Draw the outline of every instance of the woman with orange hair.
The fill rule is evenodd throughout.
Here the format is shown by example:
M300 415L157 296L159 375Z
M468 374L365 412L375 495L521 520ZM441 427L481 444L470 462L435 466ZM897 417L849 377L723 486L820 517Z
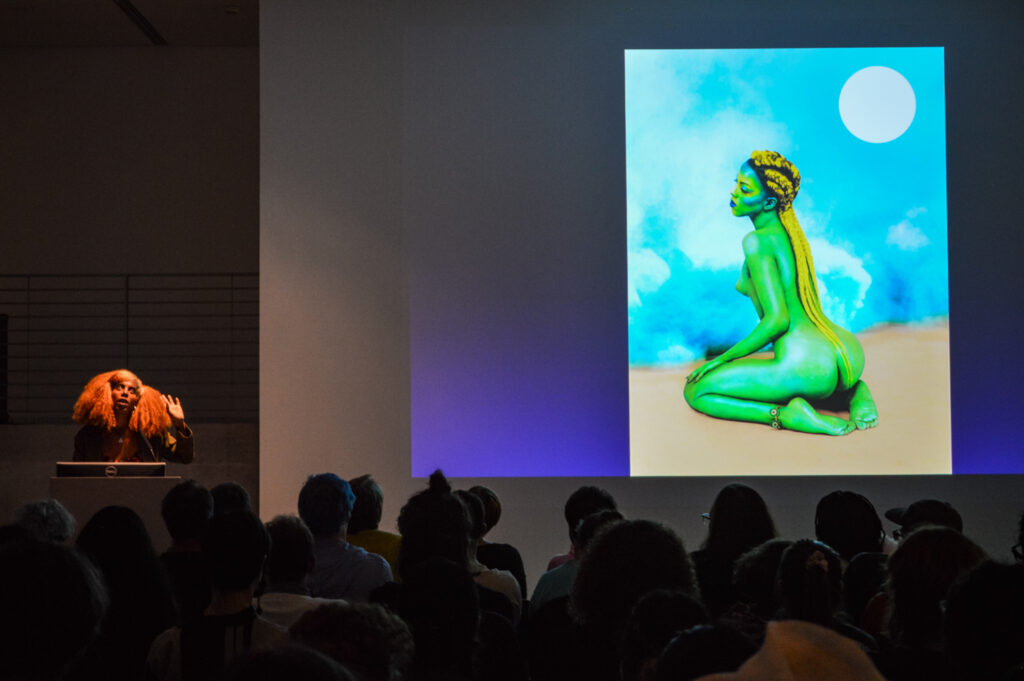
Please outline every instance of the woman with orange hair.
M75 437L74 461L107 461L138 462L166 460L190 464L195 459L195 445L193 433L186 423L180 399L162 394L154 388L144 385L136 375L124 368L97 375L88 382L74 406L73 419L83 425ZM173 425L175 435L170 434Z

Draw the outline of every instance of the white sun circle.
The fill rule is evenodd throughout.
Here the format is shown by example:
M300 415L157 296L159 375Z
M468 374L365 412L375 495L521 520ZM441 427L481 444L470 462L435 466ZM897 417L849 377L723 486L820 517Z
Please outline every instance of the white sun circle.
M839 110L842 121L851 134L864 141L871 143L886 143L899 137L910 127L916 112L916 98L913 88L906 78L896 70L883 66L871 66L855 72L844 84L839 97Z

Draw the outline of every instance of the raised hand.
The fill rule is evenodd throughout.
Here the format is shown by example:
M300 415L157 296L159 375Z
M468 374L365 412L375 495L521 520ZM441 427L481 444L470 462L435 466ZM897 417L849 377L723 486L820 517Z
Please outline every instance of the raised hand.
M175 398L170 395L163 394L162 398L166 406L168 415L171 419L174 426L179 429L183 427L185 423L185 415L179 398Z

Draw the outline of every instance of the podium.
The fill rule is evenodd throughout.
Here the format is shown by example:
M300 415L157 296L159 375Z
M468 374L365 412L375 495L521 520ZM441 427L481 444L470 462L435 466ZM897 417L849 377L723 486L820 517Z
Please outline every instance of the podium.
M75 517L79 532L97 511L106 506L117 505L129 507L138 514L143 521L158 555L166 550L170 543L170 537L163 522L160 509L163 498L181 480L180 476L160 477L50 477L50 496L61 502Z

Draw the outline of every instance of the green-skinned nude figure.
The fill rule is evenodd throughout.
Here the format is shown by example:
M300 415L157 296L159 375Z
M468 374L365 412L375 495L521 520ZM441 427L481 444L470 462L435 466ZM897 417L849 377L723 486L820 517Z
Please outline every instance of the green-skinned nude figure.
M797 168L782 155L772 151L755 151L740 168L730 204L734 216L750 218L755 230L743 237L744 263L736 290L749 297L761 321L747 336L720 355L702 365L686 378L685 399L694 410L719 418L758 423L801 432L840 435L877 426L878 414L867 385L861 379L865 361L862 347L854 335L830 321L822 312L810 248L792 208L801 181ZM820 412L811 404L827 401L833 409L849 410L849 420ZM767 359L748 356L772 343L773 356Z

